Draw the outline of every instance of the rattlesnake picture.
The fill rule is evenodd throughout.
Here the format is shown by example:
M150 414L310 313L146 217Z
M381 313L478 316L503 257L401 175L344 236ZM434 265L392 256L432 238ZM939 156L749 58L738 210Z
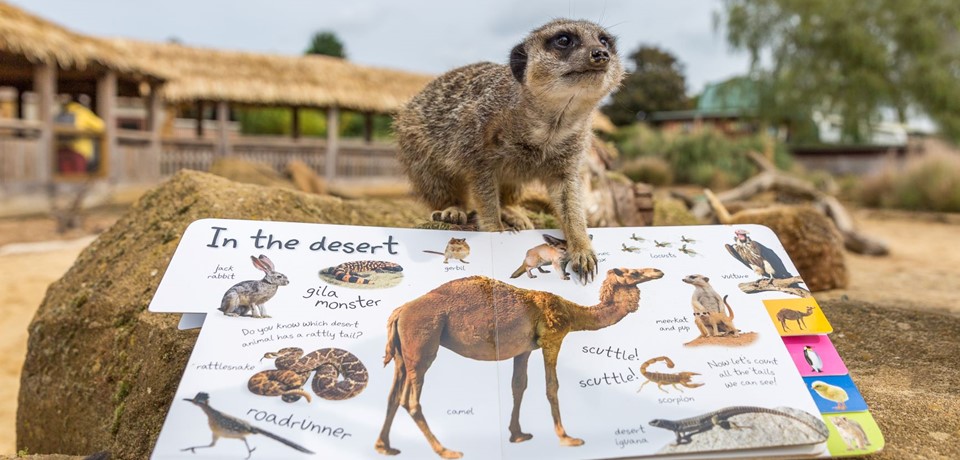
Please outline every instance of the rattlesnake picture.
M314 393L324 400L344 400L356 396L363 391L368 382L369 376L366 367L354 354L340 348L322 348L305 354L301 348L287 347L275 352L264 353L263 359L275 359L276 369L265 370L252 375L248 382L248 389L253 393L265 396L280 396L282 400L289 403L296 402L302 397L311 403L311 395L302 389L312 373L316 371L311 386Z

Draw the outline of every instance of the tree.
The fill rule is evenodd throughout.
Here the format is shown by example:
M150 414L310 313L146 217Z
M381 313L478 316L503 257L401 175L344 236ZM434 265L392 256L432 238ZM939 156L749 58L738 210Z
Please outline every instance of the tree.
M655 111L677 110L689 108L689 100L686 95L686 84L683 65L669 52L653 46L642 45L628 56L627 66L630 71L618 92L613 95L609 104L601 109L616 125L626 125L636 122L640 113L648 114Z
M328 31L321 31L314 34L308 47L304 54L324 55L342 58L346 58L344 46L335 33Z
M955 0L875 0L840 1L819 0L724 0L723 10L717 15L718 23L725 23L728 42L736 49L749 51L751 58L751 76L764 83L760 111L762 117L781 119L791 112L810 114L815 110L842 116L842 132L845 140L857 142L866 139L871 123L885 107L895 109L903 123L909 110L919 110L936 121L944 135L960 141L960 112L956 109L960 95L960 3Z

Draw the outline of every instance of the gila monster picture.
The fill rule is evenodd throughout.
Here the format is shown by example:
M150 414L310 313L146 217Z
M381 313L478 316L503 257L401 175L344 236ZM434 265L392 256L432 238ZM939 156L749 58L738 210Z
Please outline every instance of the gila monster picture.
M373 260L362 260L345 262L338 265L326 268L320 271L319 275L327 281L341 286L354 287L386 288L397 285L402 277L403 268L398 264L392 262Z

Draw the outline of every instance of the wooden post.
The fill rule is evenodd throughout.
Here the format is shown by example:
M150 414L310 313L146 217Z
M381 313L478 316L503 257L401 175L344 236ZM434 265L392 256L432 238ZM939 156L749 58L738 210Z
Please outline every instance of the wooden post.
M198 139L202 139L204 135L203 121L204 103L202 100L196 102L196 135Z
M160 179L161 174L161 168L162 150L161 140L162 128L164 121L164 109L162 93L163 89L162 84L153 82L150 86L150 93L148 99L148 128L150 132L149 157L148 158L150 170L146 177L152 180Z
M37 180L42 183L48 183L53 175L55 153L54 128L54 101L57 89L57 67L52 64L39 64L34 68L33 91L38 95L38 120L41 124L38 144L37 175Z
M365 142L367 144L371 144L373 139L373 114L370 112L363 112L364 120L364 129L363 133Z
M16 111L15 118L20 120L24 120L24 98L25 88L21 86L18 86L15 88L16 92L16 105L15 109Z
M19 120L24 120L24 95L26 91L26 88L22 86L15 86L16 94L15 109L16 111L15 118ZM19 130L14 133L14 137L25 137L27 134L25 130Z
M301 134L300 119L300 108L295 105L292 109L292 115L291 126L292 136L294 140L299 139Z
M225 101L219 101L217 104L217 116L218 138L218 154L225 156L232 154L231 149L228 129L229 117L229 104Z
M116 118L117 96L117 74L109 70L99 77L97 82L96 113L103 121L105 130L103 134L105 140L101 143L102 149L99 157L101 172L106 166L109 179L116 182L126 180L125 159L119 152L117 148L117 127Z
M336 176L337 155L338 149L339 125L339 108L335 106L327 108L327 141L326 150L325 173L325 178L329 184Z

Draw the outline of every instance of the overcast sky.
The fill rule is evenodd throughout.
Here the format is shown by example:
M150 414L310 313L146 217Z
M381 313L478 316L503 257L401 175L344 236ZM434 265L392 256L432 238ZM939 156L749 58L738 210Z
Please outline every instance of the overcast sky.
M6 0L24 9L78 32L99 36L131 38L162 42L174 37L188 45L291 55L301 54L315 30L332 30L344 42L349 59L357 63L436 74L461 65L484 60L505 63L510 49L530 30L555 17L568 17L594 20L609 28L618 38L621 52L633 50L642 43L660 46L674 53L686 67L689 94L699 92L705 84L747 72L748 56L730 51L722 31L714 30L713 15L721 6L720 0L582 0L548 1L473 0L468 2L449 0L352 0L342 1L292 0L127 0Z

